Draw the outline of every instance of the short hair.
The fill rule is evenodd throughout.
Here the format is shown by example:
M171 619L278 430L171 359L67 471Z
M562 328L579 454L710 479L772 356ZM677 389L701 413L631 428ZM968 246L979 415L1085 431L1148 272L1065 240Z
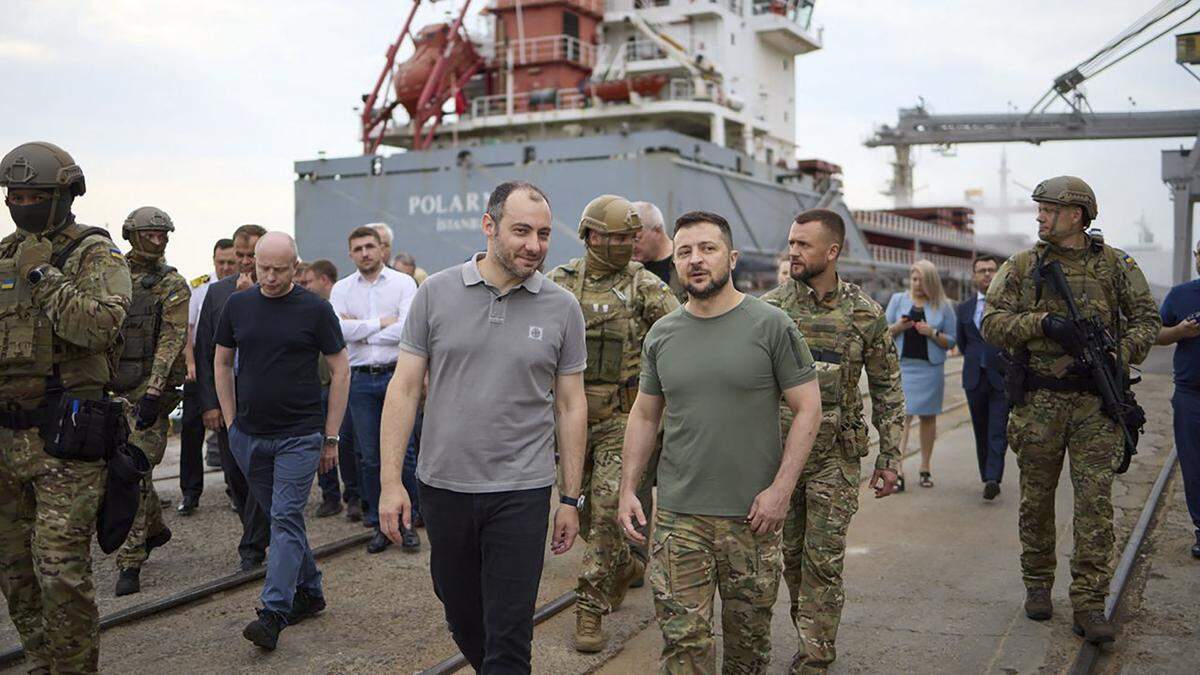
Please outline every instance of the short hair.
M245 224L236 228L231 239L236 240L240 238L261 238L268 231L263 227L256 224Z
M382 246L382 239L378 231L372 227L363 225L355 228L350 232L347 240L348 244L355 239L365 237L373 237L379 245Z
M416 267L416 262L414 256L409 253L404 251L400 251L393 257L393 264L404 264L404 265Z
M391 227L387 224L383 222L367 223L366 227L374 229L378 232L380 230L386 232L389 242L394 241L394 233ZM382 245L382 234L379 241Z
M230 238L221 238L216 241L213 250L214 257L219 250L224 250L234 247L234 240Z
M495 223L499 224L503 216L505 203L510 195L516 192L523 191L532 194L536 200L544 201L549 209L550 203L548 198L540 188L531 183L524 181L507 181L497 186L490 194L487 205L486 212Z
M326 259L318 259L308 265L308 270L314 274L325 277L331 283L337 282L338 277L338 271L334 263Z
M641 222L644 229L649 230L664 230L665 221L662 212L657 206L650 202L644 201L639 201L632 204L639 216Z
M310 267L310 263L299 261L296 265L295 270L295 274L299 275Z
M674 229L675 234L688 227L704 223L708 223L717 226L730 249L733 250L733 242L731 229L727 220L718 214L704 211L691 211L681 215L675 222Z
M800 224L811 222L818 222L833 236L834 242L840 246L844 246L845 232L845 222L839 214L829 209L813 208L801 212L795 217L794 222Z
M972 270L974 271L977 263L982 261L985 262L989 261L995 263L998 268L1002 261L995 255L984 253L986 254L978 254L972 262Z

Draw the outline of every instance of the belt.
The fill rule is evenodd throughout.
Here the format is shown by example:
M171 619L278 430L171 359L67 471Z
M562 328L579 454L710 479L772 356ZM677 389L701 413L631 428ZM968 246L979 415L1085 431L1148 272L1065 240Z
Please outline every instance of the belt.
M1049 377L1030 372L1027 376L1025 382L1025 389L1030 390L1043 389L1064 392L1085 392L1098 393L1095 383L1091 378L1061 378Z
M394 372L396 366L395 362L386 364L368 365L352 366L350 371L355 372L371 374L382 374Z
M44 405L34 409L20 409L0 410L0 427L6 428L16 431L25 430L45 425L52 419L54 410L51 406Z
M814 360L834 364L840 364L842 361L842 355L835 351L830 350L814 349L810 348L810 352Z

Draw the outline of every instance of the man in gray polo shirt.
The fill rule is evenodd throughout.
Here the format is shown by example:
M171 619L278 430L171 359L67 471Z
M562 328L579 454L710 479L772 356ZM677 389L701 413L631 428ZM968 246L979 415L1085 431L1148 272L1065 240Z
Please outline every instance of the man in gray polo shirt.
M418 289L401 336L399 359L387 392L382 419L380 520L383 531L396 543L401 539L400 523L410 527L410 501L401 481L403 458L427 370L428 388L418 473L421 508L431 548L431 577L456 643L471 665L479 672L529 672L534 609L542 568L551 490L556 478L554 451L558 448L563 470L562 503L556 510L551 548L557 555L569 551L579 530L578 510L586 434L587 404L582 380L587 358L582 311L572 295L537 272L548 251L552 216L546 196L532 184L512 182L499 185L492 193L481 226L487 237L487 252L429 277Z

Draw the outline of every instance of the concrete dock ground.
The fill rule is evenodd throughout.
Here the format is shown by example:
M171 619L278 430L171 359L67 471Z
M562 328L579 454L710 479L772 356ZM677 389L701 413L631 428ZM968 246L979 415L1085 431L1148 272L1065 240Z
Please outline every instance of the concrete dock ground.
M933 459L934 489L922 489L912 482L907 493L876 501L865 487L850 530L846 572L847 601L834 672L1022 673L1064 670L1080 643L1070 631L1066 560L1071 544L1069 479L1064 473L1057 499L1060 562L1053 621L1029 622L1020 610L1023 594L1017 559L1017 468L1010 454L1001 496L991 503L982 499L966 408L956 408L939 418L940 435ZM418 672L456 654L429 581L427 545L419 554L404 554L395 547L375 556L358 547L320 561L330 605L324 615L283 631L278 652L263 653L240 637L241 629L252 617L261 585L254 583L167 613L106 631L101 635L101 667L104 672L159 673L173 669L204 673L310 672L315 673ZM1120 641L1101 664L1102 672L1192 672L1200 657L1195 600L1200 563L1186 556L1179 489L1175 486L1161 521L1173 524L1152 534L1151 564L1131 596ZM155 553L143 574L143 594L113 599L113 558L96 554L96 585L102 614L177 591L233 571L238 525L226 502L219 473L209 475L201 510L186 520L166 510L177 539ZM570 647L575 615L570 608L535 629L533 670L541 674L654 672L661 643L648 587L631 591L624 607L604 620L610 646L601 654L581 655ZM1151 418L1136 462L1115 488L1118 548L1122 545L1171 446L1169 377L1151 376L1137 390ZM545 603L574 588L583 548L579 544L566 556L547 555L538 604ZM773 673L785 672L797 642L788 617L786 594L781 593L773 627ZM308 524L314 546L365 530L340 518L312 519L320 495L314 488ZM11 623L3 621L0 639L5 646L16 643ZM162 495L178 498L177 481L158 482ZM961 388L947 386L947 408L961 397ZM906 470L915 477L916 457L906 461ZM173 474L170 457L160 473Z

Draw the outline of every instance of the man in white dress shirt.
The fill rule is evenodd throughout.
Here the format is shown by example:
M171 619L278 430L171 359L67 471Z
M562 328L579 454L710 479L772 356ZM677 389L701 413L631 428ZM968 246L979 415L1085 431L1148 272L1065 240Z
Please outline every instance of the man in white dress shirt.
M363 520L376 530L367 548L369 553L378 553L390 546L390 541L379 529L380 463L380 420L387 388L398 357L401 332L417 288L412 278L387 266L387 258L379 232L373 226L362 226L353 230L348 237L349 255L358 270L335 284L330 300L341 321L341 329L347 345L352 376L348 406L354 421L355 447L359 468L361 494L367 507ZM402 549L411 553L420 549L420 539L411 527L403 532ZM405 482L416 480L406 472Z

